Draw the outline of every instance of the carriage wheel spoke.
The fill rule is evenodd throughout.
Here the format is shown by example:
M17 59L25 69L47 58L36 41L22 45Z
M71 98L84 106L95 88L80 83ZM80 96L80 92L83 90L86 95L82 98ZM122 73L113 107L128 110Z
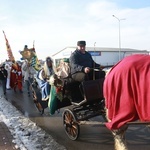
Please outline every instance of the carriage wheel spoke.
M66 119L64 120L65 124L69 124L71 123L67 120L69 119Z
M77 130L77 129L76 125L72 125L73 129Z
M76 126L73 126L72 130L74 137L76 134L77 130Z
M70 119L69 114L66 114L65 117L65 121L64 119L65 123L70 124Z
M68 114L68 118L71 122L72 118L72 116L69 112Z
M77 135L74 133L77 133L73 131L75 130L72 128L70 128L71 135L73 136Z

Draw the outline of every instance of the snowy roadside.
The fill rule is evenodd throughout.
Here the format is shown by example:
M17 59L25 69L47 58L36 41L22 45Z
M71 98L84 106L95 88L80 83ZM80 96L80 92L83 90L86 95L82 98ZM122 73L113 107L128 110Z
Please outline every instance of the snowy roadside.
M47 133L28 118L24 117L13 105L2 97L0 99L0 121L2 121L6 124L14 138L14 141L13 141L16 145L16 149L17 147L20 148L22 150L65 150L67 149L63 146L59 144Z

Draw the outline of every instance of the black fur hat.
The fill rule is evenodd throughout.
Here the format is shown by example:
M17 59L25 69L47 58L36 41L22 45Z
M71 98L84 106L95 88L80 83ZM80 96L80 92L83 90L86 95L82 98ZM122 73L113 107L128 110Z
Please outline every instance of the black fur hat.
M86 42L84 41L78 41L77 44L77 46L86 46Z

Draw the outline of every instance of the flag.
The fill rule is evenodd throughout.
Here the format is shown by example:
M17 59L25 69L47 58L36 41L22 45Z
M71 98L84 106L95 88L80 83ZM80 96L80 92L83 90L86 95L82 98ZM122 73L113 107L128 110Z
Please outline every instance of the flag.
M12 52L10 45L7 38L6 37L5 32L3 30L4 37L6 41L6 44L7 52L9 60L14 61L15 61L15 59Z
M31 66L33 66L35 70L39 71L41 68L41 66L38 60L36 53L34 51L34 55L31 59L31 63L30 61Z
M36 69L34 70L38 70L37 71L41 69L41 66L38 59L36 52L35 53L34 40L33 43L33 47L34 55L31 60L31 65Z

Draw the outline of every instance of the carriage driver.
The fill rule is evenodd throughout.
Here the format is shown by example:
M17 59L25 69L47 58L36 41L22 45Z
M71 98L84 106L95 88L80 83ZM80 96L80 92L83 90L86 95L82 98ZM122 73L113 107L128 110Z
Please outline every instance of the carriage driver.
M86 50L86 42L84 41L78 41L77 44L77 49L71 54L70 58L70 62L72 78L77 81L90 80L102 78L106 75L105 74L103 71L94 72L93 69L97 68L101 70L102 68L103 67L95 62L94 61L91 55Z

